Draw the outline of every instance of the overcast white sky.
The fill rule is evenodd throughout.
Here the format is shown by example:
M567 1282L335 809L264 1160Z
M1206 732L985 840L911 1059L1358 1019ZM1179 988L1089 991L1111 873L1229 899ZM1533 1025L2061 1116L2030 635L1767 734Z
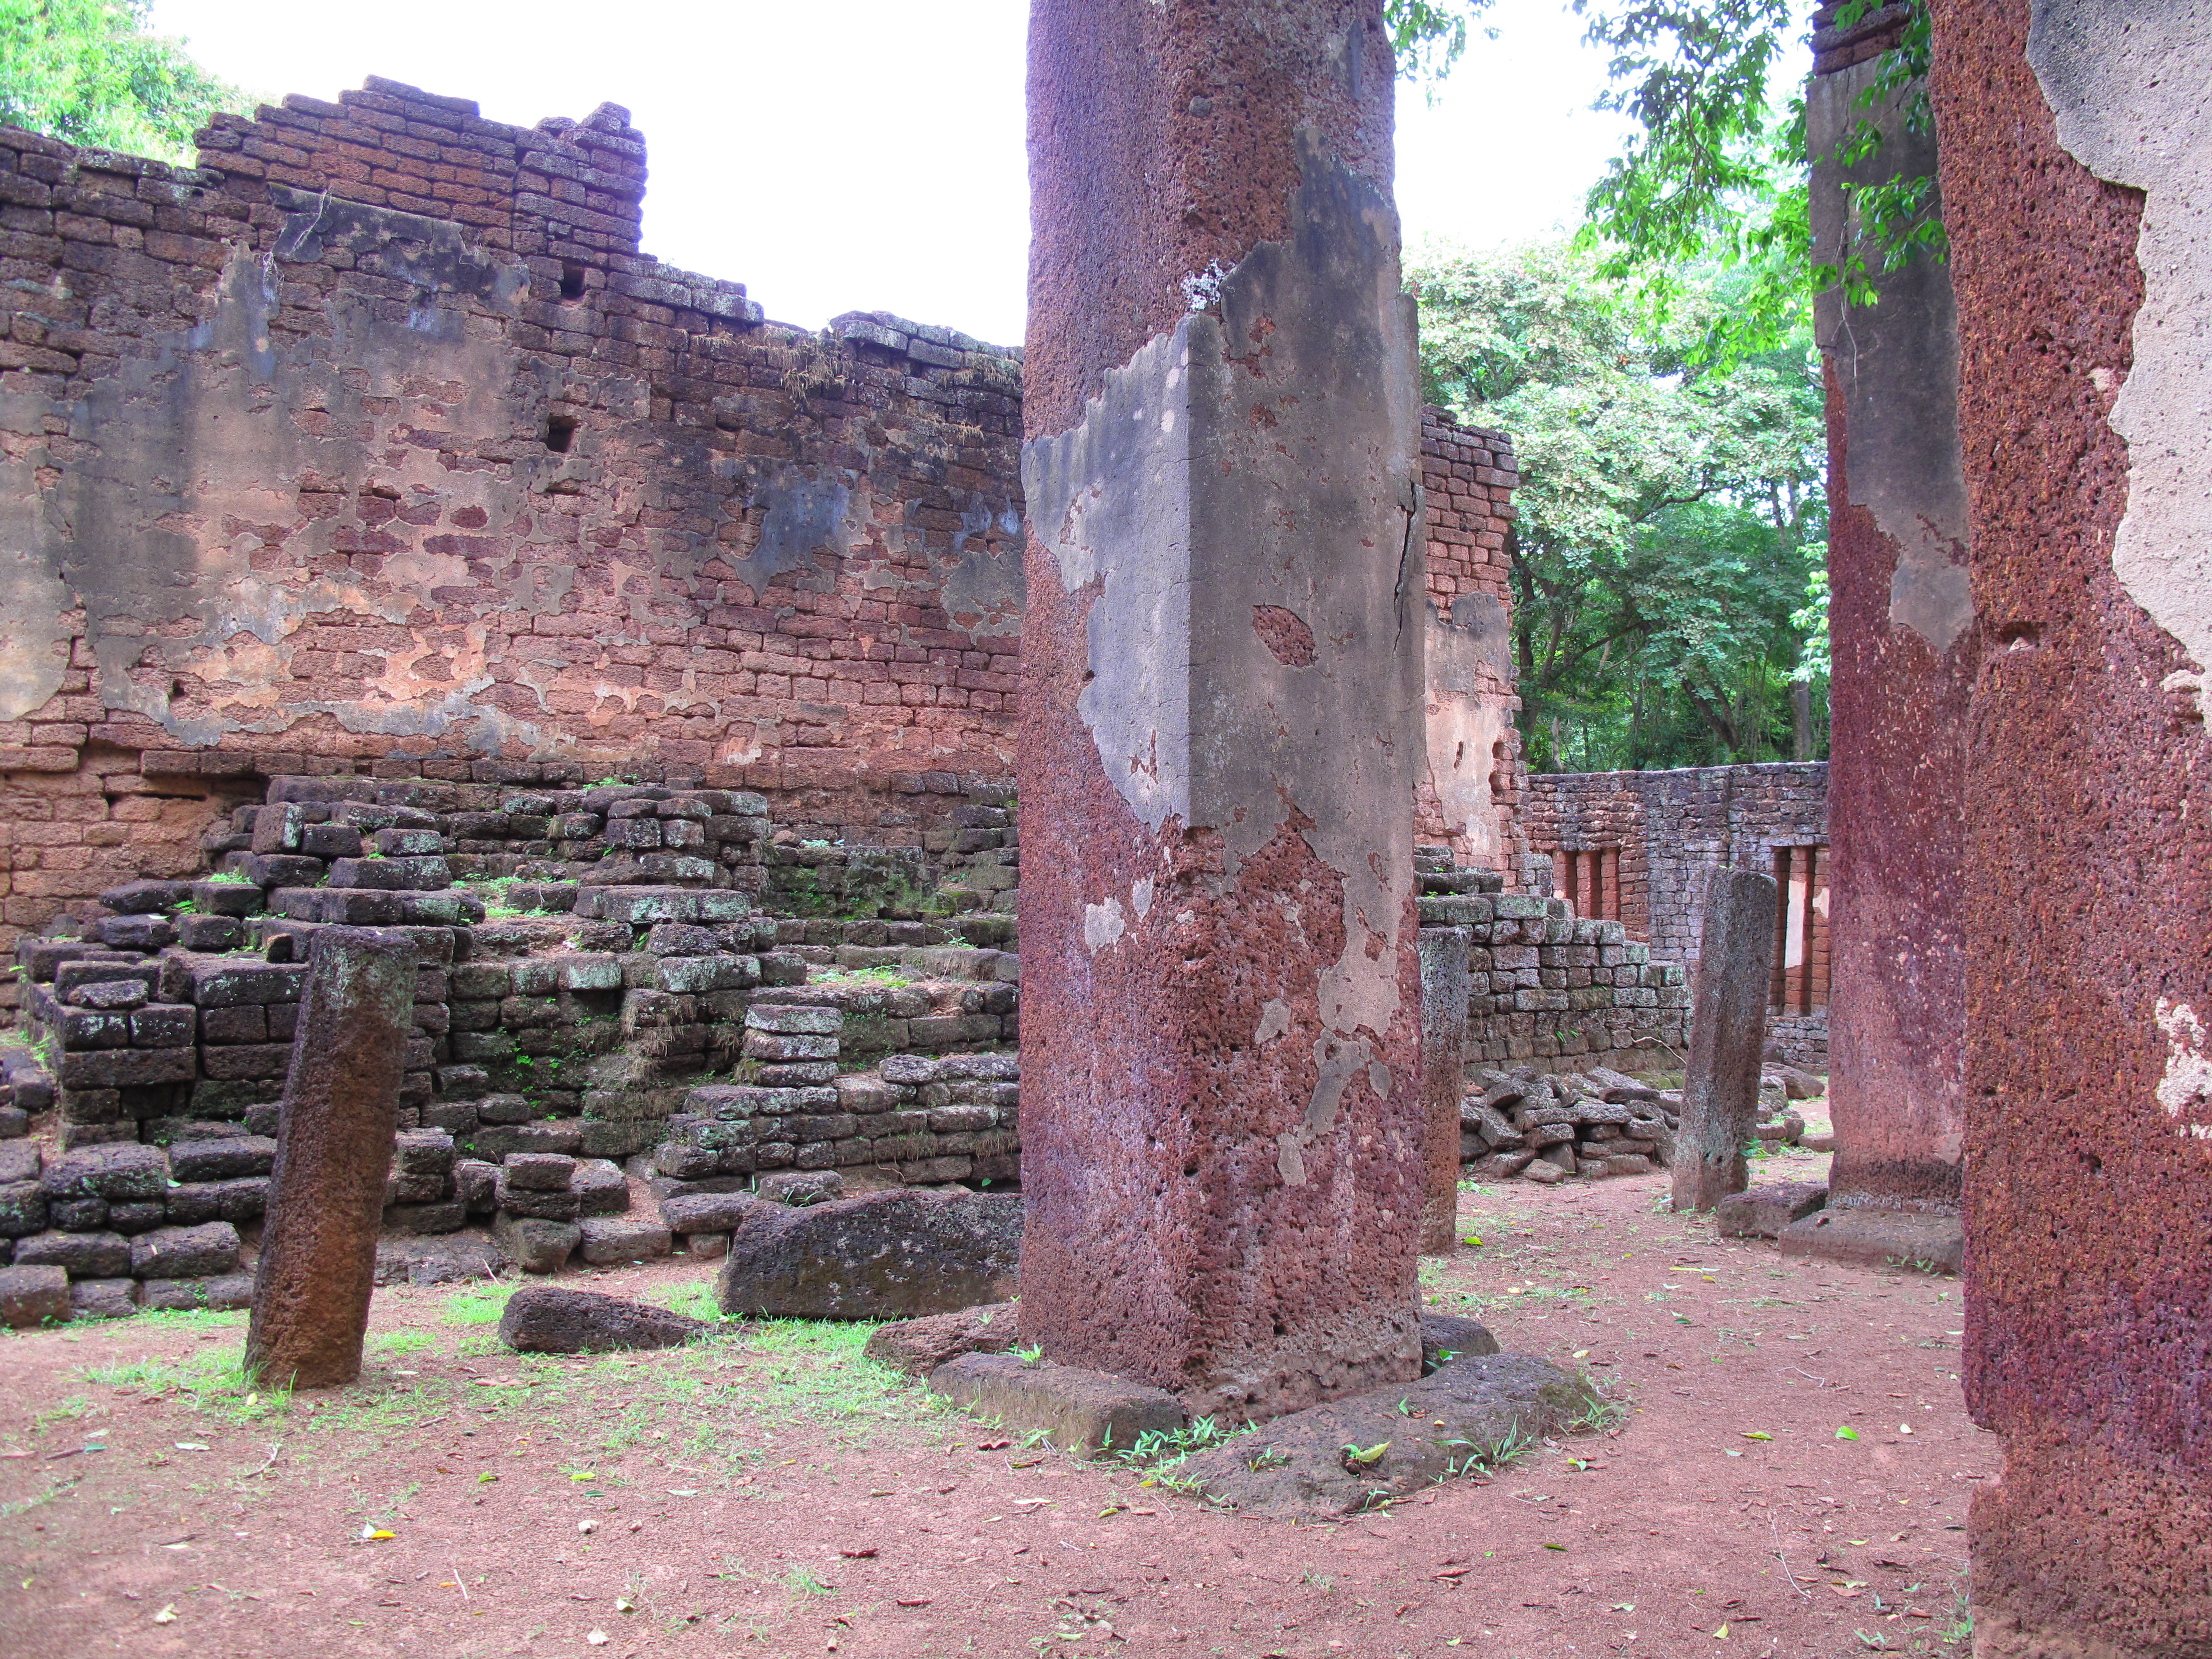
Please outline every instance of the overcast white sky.
M644 250L682 267L744 283L773 319L811 327L847 309L883 309L1009 344L1022 339L1028 226L1023 109L1025 0L852 0L818 8L783 0L652 0L625 8L562 0L390 0L375 6L279 0L156 0L155 28L184 37L210 70L266 99L296 91L326 99L374 74L478 101L487 117L526 126L547 115L581 116L604 100L626 105L650 146ZM1432 109L1417 88L1401 85L1398 195L1409 246L1434 237L1492 247L1574 222L1583 192L1619 144L1620 118L1589 111L1604 72L1561 0L1497 0L1489 20L1499 39L1476 39Z

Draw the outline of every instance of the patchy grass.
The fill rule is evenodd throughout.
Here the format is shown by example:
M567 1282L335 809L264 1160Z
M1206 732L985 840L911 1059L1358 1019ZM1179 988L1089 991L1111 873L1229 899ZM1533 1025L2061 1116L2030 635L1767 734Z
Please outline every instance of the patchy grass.
M508 1285L474 1285L447 1296L440 1314L441 1322L447 1325L472 1326L496 1324L503 1315L506 1302L518 1286Z

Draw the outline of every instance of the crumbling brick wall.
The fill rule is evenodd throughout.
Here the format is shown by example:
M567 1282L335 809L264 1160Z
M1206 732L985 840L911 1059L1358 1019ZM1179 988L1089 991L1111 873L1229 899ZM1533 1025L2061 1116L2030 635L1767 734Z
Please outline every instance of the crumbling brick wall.
M1577 775L1540 774L1528 778L1524 820L1529 845L1551 865L1550 890L1576 897L1578 914L1620 921L1632 938L1695 970L1705 877L1726 862L1805 883L1792 939L1809 939L1817 1006L1806 1012L1790 980L1790 1006L1774 1012L1769 1031L1790 1063L1825 1070L1826 1057L1826 985L1827 861L1826 763L1781 763L1730 767ZM1777 849L1788 849L1791 866L1781 869Z
M1526 791L1526 772L1514 715L1519 708L1511 647L1509 542L1518 472L1510 438L1505 433L1459 425L1440 408L1425 408L1422 435L1429 611L1426 635L1429 773L1420 787L1416 814L1416 840L1450 847L1463 865L1500 872L1510 890L1540 890L1540 860L1531 860L1518 810Z
M125 877L190 870L200 828L276 774L349 771L525 784L625 777L817 793L820 815L858 825L958 793L961 780L1010 775L1020 590L1018 355L878 313L848 315L820 336L764 322L741 286L678 271L637 252L644 145L619 108L524 129L482 120L474 105L373 80L365 90L216 119L191 170L0 130L0 274L9 282L0 350L0 522L15 557L0 568L0 777L11 856L0 917L12 932Z
M279 776L358 774L523 791L622 781L760 791L804 837L905 847L951 842L963 811L1010 785L1021 611L1018 354L878 313L847 314L818 336L768 322L741 286L672 269L637 251L645 147L619 108L524 129L483 120L473 104L372 79L364 90L216 118L193 170L0 130L0 949L120 881L199 872L202 833ZM1421 831L1524 891L1543 884L1522 836L1505 568L1516 470L1509 438L1424 416L1434 773L1421 795Z

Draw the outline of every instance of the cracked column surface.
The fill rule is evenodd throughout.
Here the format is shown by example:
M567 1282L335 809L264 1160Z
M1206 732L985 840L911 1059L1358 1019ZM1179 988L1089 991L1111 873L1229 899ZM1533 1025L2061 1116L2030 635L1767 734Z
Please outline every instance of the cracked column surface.
M1877 304L1847 307L1832 289L1815 307L1828 391L1832 684L1830 1101L1838 1145L1830 1182L1829 1216L1852 1210L1856 1225L1809 1233L1812 1253L1835 1239L1863 1254L1913 1255L1921 1243L1883 1245L1889 1216L1902 1211L1917 1242L1935 1218L1956 1218L1965 1127L1961 1072L1966 1015L1960 875L1967 700L1982 642L1968 581L1966 489L1958 434L1956 316L1949 267L1923 251L1889 271L1877 250L1861 248L1881 294ZM1880 8L1855 24L1838 25L1835 5L1820 11L1808 106L1816 258L1840 266L1851 249L1844 187L1934 173L1936 135L1905 118L1917 85L1866 108L1905 21L1899 8ZM1868 120L1883 131L1881 148L1847 168L1834 151Z
M1410 805L1423 757L1421 659L1424 593L1413 302L1402 294L1391 184L1392 62L1376 0L1034 0L1029 76L1033 221L1024 474L1030 524L1019 753L1024 985L1023 1330L1053 1358L1174 1389L1196 1413L1260 1418L1419 1373L1415 1251L1424 1188L1419 980Z
M2212 764L2200 696L2212 654L2212 4L2204 0L1935 0L1931 85L1958 313L1960 439L1971 505L1972 594L1983 635L1967 726L1965 831L1966 1316L1963 1373L1972 1413L2005 1443L2001 1479L1977 1491L1970 1514L1974 1650L1978 1659L2094 1659L2212 1653Z
M356 1378L374 1284L375 1252L394 1144L404 1053L412 1022L418 959L414 944L403 931L329 927L313 936L283 1107L246 1349L247 1367L268 1386L325 1387Z

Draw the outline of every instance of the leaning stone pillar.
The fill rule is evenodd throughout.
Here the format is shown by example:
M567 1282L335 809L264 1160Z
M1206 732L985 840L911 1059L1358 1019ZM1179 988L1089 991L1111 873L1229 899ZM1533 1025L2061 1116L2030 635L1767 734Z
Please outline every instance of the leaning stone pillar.
M1425 1255L1453 1254L1456 1242L1456 1211L1461 1170L1461 1102L1466 1091L1465 1053L1469 1002L1471 930L1466 927L1422 927L1417 939L1421 979L1422 1079L1427 1189L1421 1215L1420 1252Z
M1969 1516L1976 1659L2198 1655L2212 1650L2212 1426L2206 1407L2212 1336L2212 748L2205 719L2212 682L2212 431L2207 326L2212 317L2212 158L2203 108L2212 57L2204 7L2166 0L1932 0L1932 96L1959 316L1960 444L1971 507L1972 590L1984 633L1966 720L1964 860L1966 1297L1962 1374L1974 1419L2003 1441L2002 1476L1975 1491Z
M1677 1211L1711 1210L1724 1197L1747 1188L1747 1170L1744 1150L1755 1131L1774 943L1778 884L1765 874L1733 867L1713 870L1707 885L1694 991L1691 1048L1673 1172L1673 1205Z
M1174 1389L1198 1413L1261 1417L1419 1373L1415 1257L1425 1183L1411 806L1420 768L1424 586L1413 310L1401 289L1391 188L1392 64L1378 0L1033 0L1030 46L1033 233L1024 467L1030 526L1019 756L1024 987L1023 1330L1054 1358Z
M404 933L334 926L319 930L313 939L283 1101L246 1345L247 1368L270 1384L309 1388L342 1384L357 1376L374 1281L375 1249L394 1143L404 1054L410 1026L418 957Z

